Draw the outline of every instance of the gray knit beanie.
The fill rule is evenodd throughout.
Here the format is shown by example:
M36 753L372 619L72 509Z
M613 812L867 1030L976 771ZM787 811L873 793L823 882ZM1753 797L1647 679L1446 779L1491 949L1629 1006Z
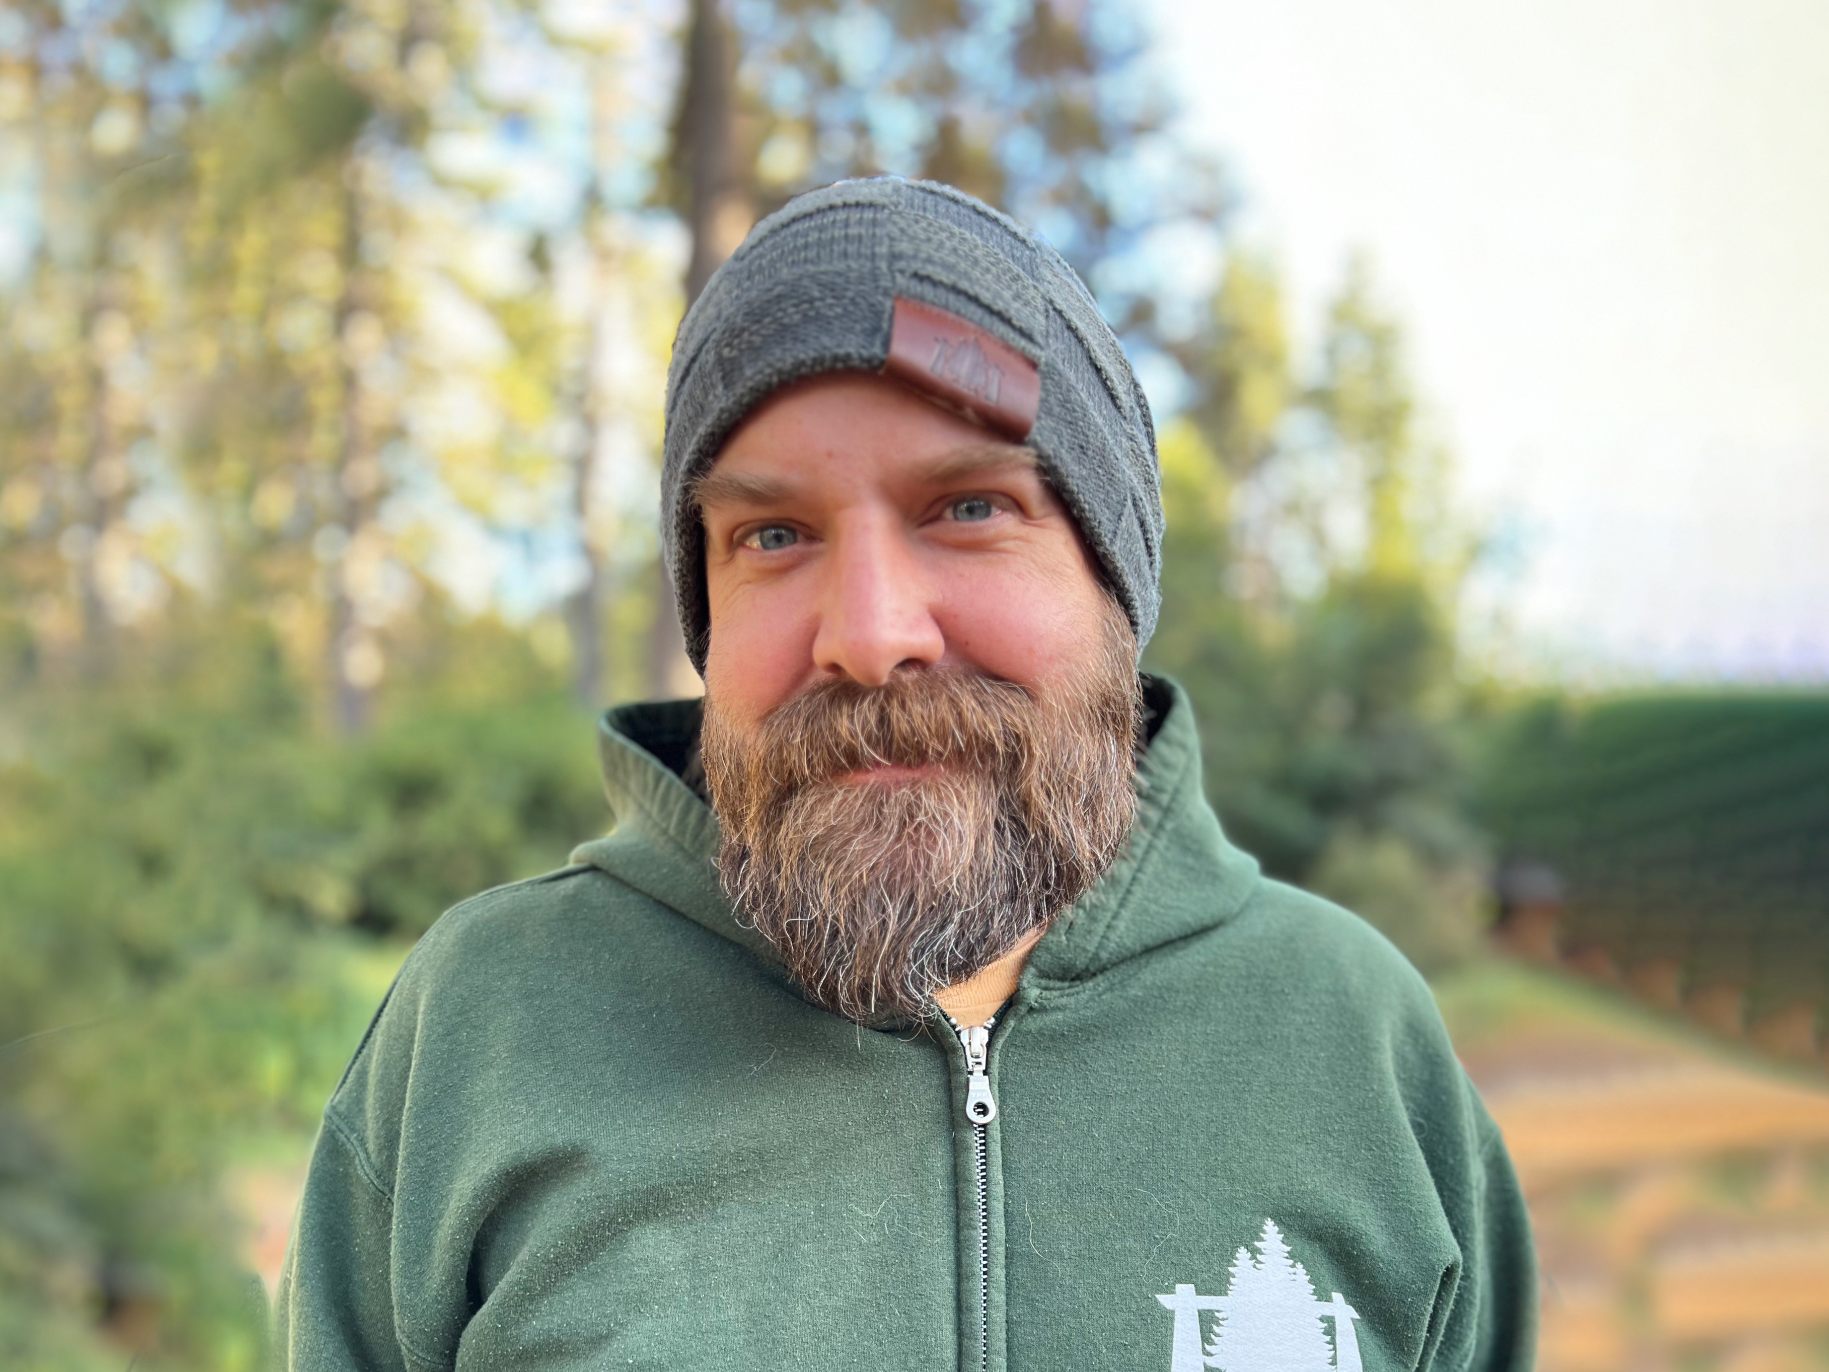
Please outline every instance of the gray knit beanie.
M1059 254L992 207L948 185L888 176L837 183L802 194L756 225L730 259L716 271L678 329L668 379L662 484L662 539L690 659L703 675L709 638L702 523L689 489L749 410L782 385L824 371L861 370L893 377L1036 452L1133 624L1140 654L1158 619L1162 518L1155 438L1147 402L1120 345L1079 278Z

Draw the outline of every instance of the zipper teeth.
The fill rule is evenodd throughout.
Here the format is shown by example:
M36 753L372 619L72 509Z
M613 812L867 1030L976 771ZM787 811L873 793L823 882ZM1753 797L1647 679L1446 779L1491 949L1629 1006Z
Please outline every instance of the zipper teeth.
M988 1372L989 1362L990 1241L989 1230L988 1167L988 1123L973 1122L976 1199L978 1222L980 1298L980 1372ZM965 1044L965 1031L956 1018L943 1011L964 1050ZM985 1020L983 1027L988 1031L995 1026L998 1016L993 1016ZM988 1037L986 1051L986 1071L988 1076Z
M979 1231L981 1304L980 1338L981 1346L981 1368L988 1372L989 1354L988 1328L990 1288L989 1270L990 1244L988 1225L988 1125L974 1124Z

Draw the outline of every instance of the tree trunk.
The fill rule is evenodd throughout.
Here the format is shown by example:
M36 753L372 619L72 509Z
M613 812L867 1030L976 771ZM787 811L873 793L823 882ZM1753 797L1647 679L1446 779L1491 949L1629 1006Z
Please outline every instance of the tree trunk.
M712 273L735 249L754 221L749 167L740 150L735 109L736 48L728 20L718 0L691 0L675 161L687 169L687 220L693 242L684 285L688 306L698 297ZM649 687L658 696L697 692L700 686L685 654L671 581L663 565L656 573L655 613L649 645Z
M371 284L361 259L363 220L362 154L358 151L345 179L341 293L336 316L342 383L341 427L337 468L337 501L345 540L331 568L326 664L333 724L343 737L363 733L372 721L375 688L382 673L381 645L373 629L362 621L358 608L364 579L378 571L376 514L382 477L374 437L373 398L367 392L361 366L380 326L370 306Z
M130 480L114 384L112 349L121 343L108 339L117 318L112 272L103 260L106 248L97 244L96 284L85 312L83 333L88 431L83 463L83 493L88 503L88 536L77 565L80 638L77 654L81 674L92 681L108 675L115 658L118 629L105 584L108 561L126 532L122 526Z
M692 0L687 47L680 132L683 145L678 150L687 169L689 203L686 211L693 244L685 284L688 307L699 296L712 273L736 248L753 223L753 198L750 192L750 169L740 151L735 106L736 46L720 0Z
M603 175L616 156L617 80L612 59L606 55L597 59L593 69L592 173L584 214L583 236L589 252L591 266L585 308L591 336L579 375L577 408L582 428L574 467L573 506L579 529L579 551L586 568L583 584L566 599L564 613L572 650L572 690L580 705L594 710L605 704L604 615L611 598L606 581L610 539L591 503L596 488L611 400L604 390L614 326L610 289L617 266L610 216L603 188Z

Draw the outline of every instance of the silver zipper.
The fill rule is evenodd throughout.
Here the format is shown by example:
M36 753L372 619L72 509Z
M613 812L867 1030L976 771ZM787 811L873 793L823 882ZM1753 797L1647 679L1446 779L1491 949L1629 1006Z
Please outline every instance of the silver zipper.
M980 1302L980 1372L988 1372L989 1346L990 1248L988 1182L988 1125L997 1115L997 1106L988 1081L988 1059L990 1032L996 1021L994 1016L981 1025L963 1029L949 1013L946 1017L958 1036L964 1050L968 1073L967 1091L964 1104L965 1115L973 1129L978 1229Z
M984 1126L996 1117L997 1109L996 1102L991 1092L987 1073L990 1030L994 1020L987 1020L984 1024L961 1030L961 1039L965 1050L969 1076L965 1110L968 1120L975 1125Z

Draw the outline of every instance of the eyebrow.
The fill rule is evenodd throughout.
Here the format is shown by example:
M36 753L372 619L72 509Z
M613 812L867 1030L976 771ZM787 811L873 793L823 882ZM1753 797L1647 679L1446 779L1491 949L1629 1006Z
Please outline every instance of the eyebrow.
M967 476L1016 469L1039 470L1039 456L1034 450L1020 445L997 443L981 443L964 446L946 455L918 473L918 479L934 484L942 484Z
M913 479L924 484L941 485L967 477L1012 469L1039 470L1039 454L1026 446L998 443L969 444L946 453L913 473ZM799 489L795 483L763 475L719 470L715 467L699 476L690 487L692 501L702 509L733 505L765 505L793 500Z
M789 498L795 488L789 483L763 476L719 471L714 468L695 479L690 488L692 502L702 509L731 505L779 503Z

